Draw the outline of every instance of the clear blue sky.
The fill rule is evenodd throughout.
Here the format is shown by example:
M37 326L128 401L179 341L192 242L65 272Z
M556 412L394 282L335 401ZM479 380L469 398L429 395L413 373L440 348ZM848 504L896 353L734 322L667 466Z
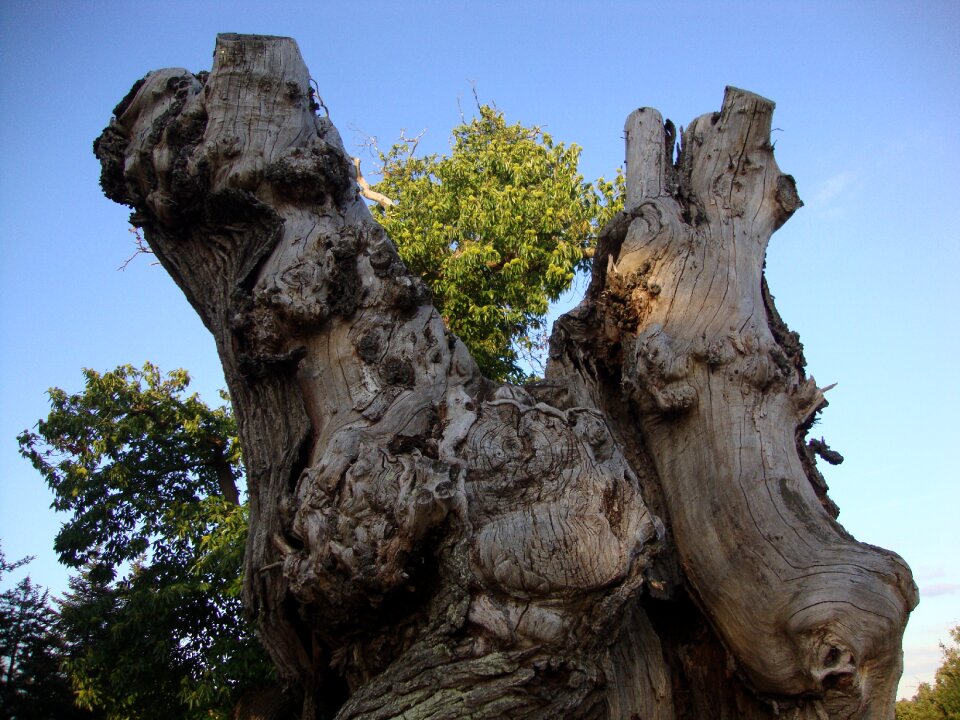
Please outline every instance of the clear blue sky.
M737 85L776 100L776 152L781 169L794 175L806 206L772 239L767 276L783 316L805 343L810 370L822 385L838 382L817 433L847 457L845 464L824 470L846 528L863 541L897 550L912 564L923 598L907 629L904 692L931 676L949 627L960 623L960 567L957 409L960 405L958 318L960 146L960 2L509 2L361 3L69 2L3 0L0 7L0 535L8 558L36 555L31 575L57 592L66 588L66 574L56 563L50 545L59 524L43 482L18 454L14 436L46 413L46 388L80 389L82 366L102 370L150 359L165 369L189 368L196 388L212 403L223 381L212 342L170 279L143 257L117 272L133 249L124 211L101 196L91 144L133 82L152 69L175 66L209 70L216 32L262 33L294 36L349 149L372 134L388 145L401 131L427 131L421 149L442 152L459 117L457 99L470 109L472 88L514 120L546 126L556 139L581 144L584 175L609 177L623 160L622 127L626 114L639 105L656 107L679 125L719 108L725 84Z

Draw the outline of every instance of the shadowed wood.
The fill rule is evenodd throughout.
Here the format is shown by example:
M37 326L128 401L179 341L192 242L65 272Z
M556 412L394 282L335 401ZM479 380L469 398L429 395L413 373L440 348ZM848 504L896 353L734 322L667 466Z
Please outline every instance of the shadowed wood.
M437 314L421 280L410 275L359 195L356 170L329 118L315 115L307 69L290 38L220 35L210 76L177 69L152 72L124 100L96 145L106 195L134 208L134 221L215 337L236 412L247 465L251 514L244 593L282 677L303 697L302 718L652 718L891 717L902 630L916 596L908 568L895 555L855 542L834 522L803 441L809 419L824 401L776 314L761 278L769 235L800 205L791 177L779 174L768 143L772 102L729 88L721 112L699 118L683 133L683 151L673 162L674 126L647 108L629 117L627 207L603 232L592 284L582 304L556 324L546 381L523 388L489 382Z

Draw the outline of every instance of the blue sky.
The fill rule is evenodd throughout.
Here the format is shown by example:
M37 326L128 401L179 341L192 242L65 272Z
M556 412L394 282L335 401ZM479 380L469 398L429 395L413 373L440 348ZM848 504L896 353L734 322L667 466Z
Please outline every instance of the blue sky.
M923 599L907 630L903 694L933 674L948 628L960 623L960 561L956 407L960 406L957 267L960 263L960 132L960 2L520 2L352 3L72 2L0 1L0 537L8 558L37 555L29 572L57 593L66 587L66 573L56 563L50 546L60 521L49 509L51 497L38 475L18 456L15 435L46 414L46 388L80 389L82 366L100 370L151 360L165 369L188 368L198 391L213 403L223 382L212 341L169 278L144 257L117 271L133 249L124 210L101 196L91 144L133 82L150 70L174 66L209 70L216 32L247 32L294 36L349 150L371 135L387 146L403 130L426 132L420 149L444 152L461 105L469 111L474 86L481 100L495 102L512 121L543 125L557 140L581 144L584 176L611 176L623 160L622 125L635 106L653 106L680 125L719 108L725 84L742 87L777 101L774 138L780 168L794 175L806 206L772 239L766 272L781 313L804 342L810 371L822 385L839 382L816 432L847 457L844 465L824 469L844 525L859 539L899 551L914 568Z

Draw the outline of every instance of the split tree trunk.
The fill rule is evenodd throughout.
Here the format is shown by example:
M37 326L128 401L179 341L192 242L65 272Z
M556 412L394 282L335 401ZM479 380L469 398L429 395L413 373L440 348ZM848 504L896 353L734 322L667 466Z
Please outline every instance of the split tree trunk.
M683 134L681 156L673 162L674 126L646 108L627 119L628 193L626 209L603 232L587 297L554 328L546 381L522 388L483 379L461 342L446 332L422 282L408 273L358 194L355 170L331 122L315 114L307 71L292 39L221 34L210 76L176 69L153 72L133 88L96 144L106 195L134 208L133 220L215 337L238 418L248 471L251 523L246 559L245 598L283 678L300 688L304 719L445 718L892 718L903 627L917 597L909 569L897 555L857 542L838 525L804 436L824 397L805 372L801 346L777 315L761 274L768 237L801 205L791 178L778 172L769 141L772 102L728 88L721 112L696 119Z

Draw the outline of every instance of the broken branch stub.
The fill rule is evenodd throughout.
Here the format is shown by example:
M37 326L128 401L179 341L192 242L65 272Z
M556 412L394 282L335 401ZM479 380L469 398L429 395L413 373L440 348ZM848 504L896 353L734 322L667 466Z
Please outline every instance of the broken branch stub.
M640 108L627 120L627 224L601 251L608 263L583 304L561 323L553 377L563 377L588 354L603 359L601 393L622 393L635 414L659 477L659 486L681 564L696 599L759 691L777 695L818 695L843 687L851 697L832 700L867 717L890 717L900 668L900 640L908 613L917 602L909 567L895 554L854 541L824 508L805 472L797 446L812 412L823 405L822 393L805 373L801 350L774 339L772 298L763 292L763 265L768 238L801 204L792 177L779 173L769 139L773 102L744 91L728 87L721 111L699 117L685 130L677 163L671 162L671 129L654 110Z
M632 116L627 210L606 229L588 297L557 325L546 382L520 388L483 379L461 342L446 332L421 280L410 275L358 194L356 170L331 122L312 112L308 71L290 38L220 35L209 77L177 69L153 72L134 87L95 146L107 196L129 205L157 257L186 294L215 338L235 408L248 472L250 515L244 594L282 676L303 693L303 718L471 717L692 718L712 704L729 717L768 718L789 707L803 718L854 707L853 717L888 717L900 632L914 597L909 572L897 557L852 541L823 510L798 456L798 439L819 392L771 333L760 273L767 238L800 205L791 180L778 173L767 144L772 103L740 91L729 90L721 114L700 118L685 131L680 161L672 162L672 130L652 110Z

